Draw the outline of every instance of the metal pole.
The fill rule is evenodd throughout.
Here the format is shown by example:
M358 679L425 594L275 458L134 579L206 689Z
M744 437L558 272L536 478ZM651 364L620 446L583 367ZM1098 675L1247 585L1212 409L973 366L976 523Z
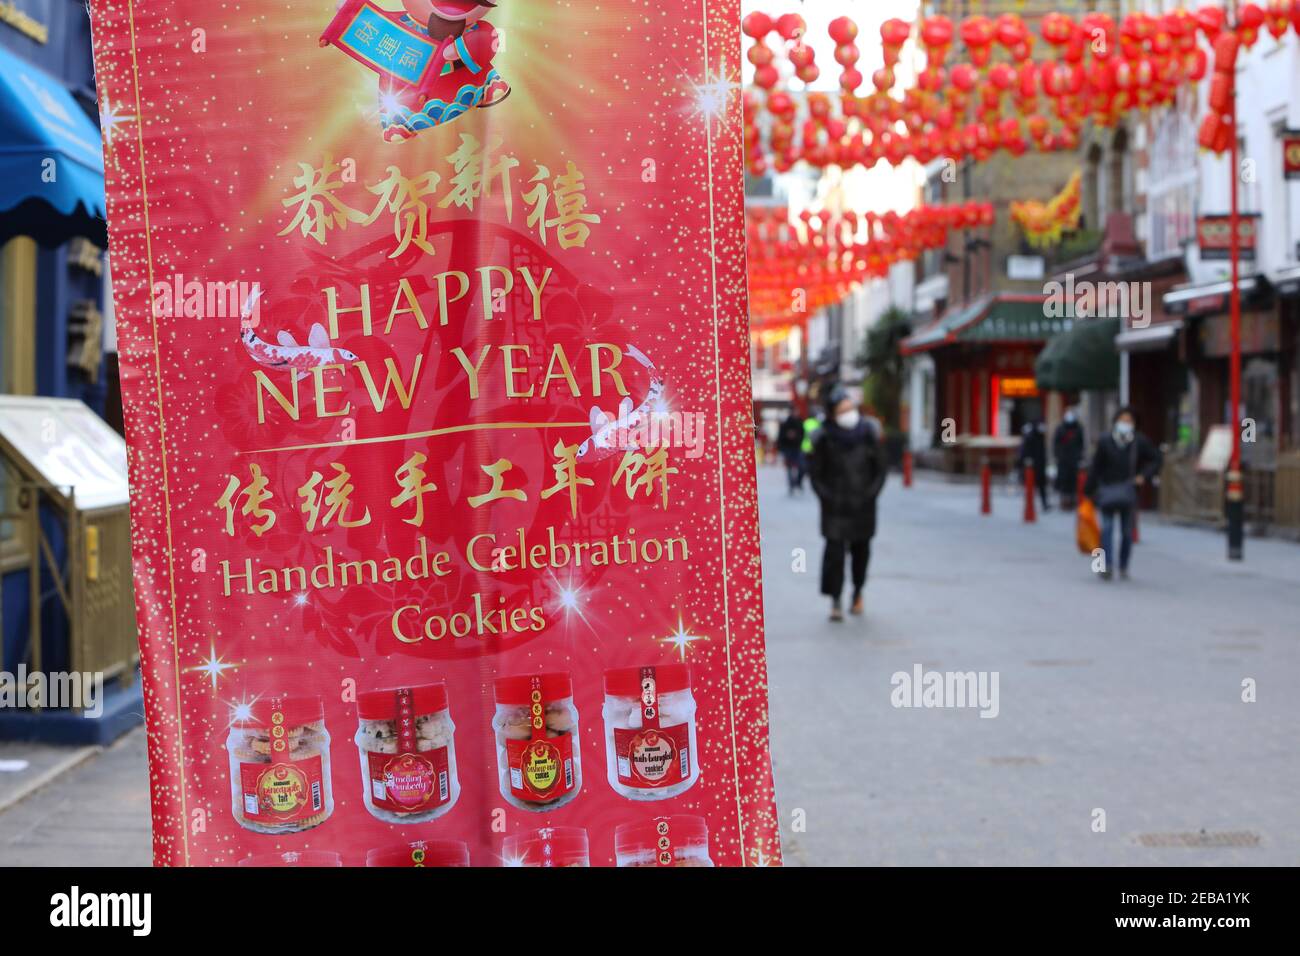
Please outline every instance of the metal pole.
M1225 506L1228 535L1228 560L1239 561L1243 559L1244 533L1244 498L1242 482L1241 441L1241 403L1240 276L1239 152L1237 96L1234 83L1231 117L1232 124L1230 184L1230 256L1231 278L1230 307L1231 351L1230 362L1230 426L1233 438L1231 462L1227 477Z

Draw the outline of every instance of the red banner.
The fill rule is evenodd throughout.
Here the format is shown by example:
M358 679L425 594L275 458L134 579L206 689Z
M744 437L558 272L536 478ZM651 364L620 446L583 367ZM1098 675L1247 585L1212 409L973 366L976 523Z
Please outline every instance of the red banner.
M769 761L745 304L737 2L686 5L650 22L632 0L590 6L454 0L240 5L92 0L97 78L105 131L113 281L130 441L136 581L149 732L156 862L183 865L756 865L780 861Z

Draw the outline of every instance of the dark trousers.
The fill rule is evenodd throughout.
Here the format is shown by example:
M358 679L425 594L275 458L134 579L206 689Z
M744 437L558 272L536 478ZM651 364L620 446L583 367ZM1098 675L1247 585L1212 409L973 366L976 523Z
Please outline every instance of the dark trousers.
M1114 570L1113 557L1113 537L1116 516L1119 517L1120 531L1119 570L1128 569L1133 543L1134 515L1131 506L1103 511L1101 526L1101 546L1104 554L1106 571Z
M1036 492L1041 500L1042 507L1046 509L1050 507L1049 498L1048 480L1046 476L1046 464L1040 465L1035 462L1035 484ZM1020 470L1020 481L1023 487L1026 481L1026 473L1024 469Z
M838 602L843 592L846 555L851 556L851 570L854 595L859 594L865 584L870 556L871 543L869 539L849 542L842 540L826 539L822 567L821 592Z
M789 491L794 491L801 488L806 470L805 457L801 450L781 452L786 468Z

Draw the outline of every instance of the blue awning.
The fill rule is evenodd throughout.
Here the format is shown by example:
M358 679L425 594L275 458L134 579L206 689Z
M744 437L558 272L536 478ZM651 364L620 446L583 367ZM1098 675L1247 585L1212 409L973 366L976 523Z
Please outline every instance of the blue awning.
M57 245L78 234L103 244L105 237L104 172L100 132L61 81L0 47L0 243L15 235L30 235L45 245Z

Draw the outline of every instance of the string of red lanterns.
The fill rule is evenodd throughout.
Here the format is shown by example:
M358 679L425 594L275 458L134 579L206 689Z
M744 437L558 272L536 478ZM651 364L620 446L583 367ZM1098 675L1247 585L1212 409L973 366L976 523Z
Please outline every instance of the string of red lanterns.
M945 16L926 17L917 27L900 19L887 20L880 29L885 64L871 75L872 92L859 93L866 81L859 69L858 28L848 16L835 19L828 28L840 69L839 94L809 91L798 96L783 88L777 56L784 56L796 77L809 85L821 75L801 16L751 13L743 20L743 32L752 40L745 53L755 68L754 86L744 91L745 133L749 172L786 171L802 160L816 167L898 165L910 157L924 163L937 158L985 160L1000 150L1014 154L1076 149L1085 122L1111 127L1132 111L1168 105L1211 73L1206 44L1214 56L1208 113L1197 137L1201 147L1221 153L1233 140L1232 120L1224 104L1231 104L1235 61L1241 48L1251 48L1264 30L1278 40L1291 28L1300 34L1300 0L1272 0L1268 4L1242 3L1232 26L1218 5L1161 14L1130 13L1118 21L1104 13L1088 13L1077 20L1056 11L1039 18L1037 36L1019 15L969 16L957 24ZM898 89L897 69L904 46L915 35L925 61L912 87ZM967 60L948 64L955 38L960 38ZM775 49L766 39L775 34Z
M903 213L803 212L792 220L787 208L748 208L746 215L751 326L757 329L792 326L826 306L843 300L857 284L873 277L883 277L894 263L913 260L926 250L945 248L950 231L988 227L995 221L992 203L972 201L947 205L924 205Z

